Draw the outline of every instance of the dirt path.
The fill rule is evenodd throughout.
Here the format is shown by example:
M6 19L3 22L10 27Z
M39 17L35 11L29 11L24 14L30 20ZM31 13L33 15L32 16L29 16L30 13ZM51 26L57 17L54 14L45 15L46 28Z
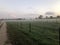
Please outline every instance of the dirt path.
M5 42L6 42L8 38L7 37L7 28L5 27L7 27L6 23L3 23L2 27L0 29L0 45L11 45L9 44L5 44Z
M7 39L6 27L6 23L3 23L3 25L0 30L0 45L4 45L4 44Z

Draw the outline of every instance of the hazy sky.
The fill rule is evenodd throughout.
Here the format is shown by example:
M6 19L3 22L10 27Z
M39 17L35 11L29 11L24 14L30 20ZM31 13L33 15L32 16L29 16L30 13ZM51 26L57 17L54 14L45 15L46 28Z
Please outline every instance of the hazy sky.
M9 17L7 18L13 17L11 18L16 17L27 17L25 18L30 17L34 17L35 15L35 17L40 15L37 14L43 14L48 11L56 12L56 14L60 14L60 0L0 0L0 18L4 18Z

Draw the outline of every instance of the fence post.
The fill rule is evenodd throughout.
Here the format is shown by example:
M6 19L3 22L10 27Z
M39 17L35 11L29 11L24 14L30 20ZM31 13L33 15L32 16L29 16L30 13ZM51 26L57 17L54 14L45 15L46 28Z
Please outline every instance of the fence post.
M29 32L31 32L31 23L29 23Z
M18 27L18 21L17 23L17 29Z
M18 24L17 26L17 22L15 22L16 28L17 28Z
M20 28L22 29L22 21L20 24Z

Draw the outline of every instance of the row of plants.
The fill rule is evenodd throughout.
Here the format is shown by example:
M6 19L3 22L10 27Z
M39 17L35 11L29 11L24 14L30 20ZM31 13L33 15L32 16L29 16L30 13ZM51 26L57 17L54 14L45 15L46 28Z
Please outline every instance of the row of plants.
M19 44L24 45L58 45L59 43L59 31L60 23L52 22L43 22L45 23L39 22L7 22L7 27L8 31L7 29L8 37L9 38L11 43L15 45L21 45Z

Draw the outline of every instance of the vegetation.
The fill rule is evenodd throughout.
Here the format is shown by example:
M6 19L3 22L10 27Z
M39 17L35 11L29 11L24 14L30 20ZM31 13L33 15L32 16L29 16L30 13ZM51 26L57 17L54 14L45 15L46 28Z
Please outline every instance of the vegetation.
M37 18L42 19L44 17L41 15Z
M0 29L2 27L3 23L0 23Z
M60 23L56 22L46 22L34 21L30 22L26 21L22 21L18 22L7 22L7 27L8 31L7 29L8 37L10 41L13 45L58 45L59 43L59 35Z

